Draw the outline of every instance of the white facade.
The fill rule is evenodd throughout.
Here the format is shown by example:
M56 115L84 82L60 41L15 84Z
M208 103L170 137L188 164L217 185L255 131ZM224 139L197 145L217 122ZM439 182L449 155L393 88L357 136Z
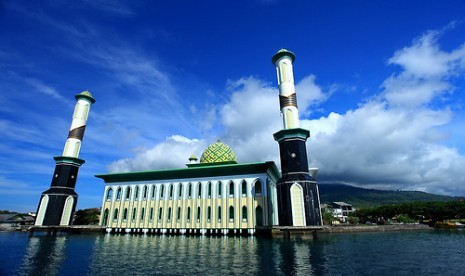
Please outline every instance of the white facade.
M269 226L278 224L278 216L276 190L276 177L272 177L266 171L262 173L211 177L188 178L157 180L113 182L107 183L102 204L101 225L107 227L107 231L122 232L146 232L187 234L188 233L213 234L242 233L253 234L257 226ZM189 168L184 171L192 170Z

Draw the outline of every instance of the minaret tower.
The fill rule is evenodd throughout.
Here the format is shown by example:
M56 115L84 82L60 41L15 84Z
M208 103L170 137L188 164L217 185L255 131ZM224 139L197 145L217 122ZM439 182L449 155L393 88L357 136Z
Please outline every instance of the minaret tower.
M75 107L71 125L62 156L54 157L56 165L50 188L42 193L37 213L35 225L60 226L66 226L72 224L72 216L75 210L78 196L74 190L76 183L79 168L85 161L78 158L89 112L91 105L96 101L87 90L75 96L77 102Z
M276 66L279 90L280 106L283 122L283 129L274 134L274 139L279 143L282 175L277 184L278 210L279 226L322 226L322 221L318 188L315 180L309 172L306 148L306 141L310 136L310 132L305 129L299 128L299 122L297 102L293 74L293 63L295 60L295 54L285 49L280 49L272 58L272 63Z

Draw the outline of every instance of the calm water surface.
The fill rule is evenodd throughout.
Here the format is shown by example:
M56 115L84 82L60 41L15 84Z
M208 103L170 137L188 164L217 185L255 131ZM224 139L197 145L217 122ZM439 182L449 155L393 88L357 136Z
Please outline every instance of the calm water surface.
M0 275L184 275L188 274L197 275L340 275L465 275L465 231L419 231L409 232L334 234L320 235L318 240L293 240L233 237L140 236L136 235L66 235L54 237L40 236L29 237L24 233L0 233Z

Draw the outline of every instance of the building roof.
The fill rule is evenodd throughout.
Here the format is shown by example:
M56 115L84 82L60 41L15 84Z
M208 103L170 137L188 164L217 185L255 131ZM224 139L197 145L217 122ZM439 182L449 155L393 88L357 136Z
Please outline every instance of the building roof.
M353 205L343 202L332 202L333 205L342 206L351 206Z
M12 214L0 214L0 223L4 223L19 222L26 221L30 222L35 220L34 217L27 215L23 215L15 213L10 213Z
M230 162L237 163L236 155L230 147L224 143L218 140L218 141L214 143L207 147L201 156L200 161L200 163L211 163Z
M138 181L164 180L175 179L184 179L210 177L229 176L251 174L268 173L273 180L273 181L277 182L281 176L281 175L276 165L273 161L268 161L266 162L236 164L232 164L227 162L205 165L201 164L194 164L198 166L189 166L189 168L165 170L159 170L136 172L106 174L96 175L96 177L103 179L107 183L112 183Z

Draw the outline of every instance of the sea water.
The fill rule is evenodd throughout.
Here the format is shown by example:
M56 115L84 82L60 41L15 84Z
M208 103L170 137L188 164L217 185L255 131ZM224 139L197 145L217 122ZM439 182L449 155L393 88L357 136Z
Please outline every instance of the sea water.
M0 233L0 275L221 275L446 275L465 275L465 231L434 230L430 231L321 234L314 240L294 240L247 237L170 236L90 234L74 234L54 236L36 235L30 237L25 233Z

